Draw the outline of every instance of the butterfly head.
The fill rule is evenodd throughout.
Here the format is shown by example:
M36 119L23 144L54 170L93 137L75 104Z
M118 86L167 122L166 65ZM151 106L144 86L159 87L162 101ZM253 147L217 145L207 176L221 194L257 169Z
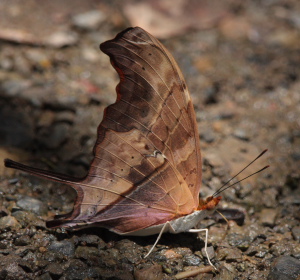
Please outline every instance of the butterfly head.
M213 196L209 196L204 200L200 198L199 203L198 209L196 210L212 210L217 206L220 201L222 197L220 196L215 197Z

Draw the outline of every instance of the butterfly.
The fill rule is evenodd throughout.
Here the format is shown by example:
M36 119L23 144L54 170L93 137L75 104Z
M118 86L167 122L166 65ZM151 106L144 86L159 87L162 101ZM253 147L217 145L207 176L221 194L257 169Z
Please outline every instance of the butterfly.
M105 109L104 116L97 130L97 139L93 150L94 156L87 175L83 178L77 178L28 166L6 159L5 166L28 172L32 174L69 185L76 190L77 195L72 212L64 215L58 215L52 220L47 222L47 227L61 227L73 229L94 226L102 227L121 235L150 235L160 233L155 245L163 232L177 233L206 231L205 252L207 248L207 229L195 229L196 225L211 212L215 209L221 198L220 196L211 196L204 200L199 198L202 175L200 144L195 114L191 98L182 74L172 55L157 39L140 27L126 29L114 38L101 44L100 49L110 57L111 63L120 77L120 81L116 88L117 94L116 102ZM213 265L207 254L209 264Z

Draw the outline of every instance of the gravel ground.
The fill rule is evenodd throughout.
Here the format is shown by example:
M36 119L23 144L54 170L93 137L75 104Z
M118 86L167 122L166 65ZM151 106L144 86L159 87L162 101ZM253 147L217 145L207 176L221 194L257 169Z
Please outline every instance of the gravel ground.
M198 122L203 160L203 185L200 192L203 197L209 195L267 147L268 153L252 165L244 176L268 164L270 168L222 193L221 208L236 209L246 217L240 222L230 220L228 224L213 217L203 221L202 226L209 226L209 251L219 272L195 273L190 279L300 279L300 191L299 161L300 157L300 5L297 0L275 1L229 1L223 1L224 12L213 24L204 28L190 28L183 32L161 39L181 66L193 99ZM44 1L43 8L35 1L3 1L0 5L0 40L0 159L9 158L34 166L80 177L86 174L91 158L97 127L102 117L103 109L115 100L115 89L118 79L106 56L98 48L99 44L129 26L130 17L124 15L125 2L95 1ZM93 228L73 232L47 229L44 222L55 214L72 211L75 194L69 187L53 183L5 168L0 164L0 279L173 279L179 272L195 270L208 263L203 254L203 241L192 234L164 235L153 253L145 260L143 256L154 242L156 237L122 237L103 229Z

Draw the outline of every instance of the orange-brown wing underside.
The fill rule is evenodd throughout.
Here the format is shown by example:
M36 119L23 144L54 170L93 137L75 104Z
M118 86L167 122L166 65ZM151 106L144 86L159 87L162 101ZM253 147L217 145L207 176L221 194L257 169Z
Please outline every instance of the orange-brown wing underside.
M66 181L76 189L78 195L75 204L73 212L67 215L63 215L48 223L49 226L78 227L92 225L102 226L118 233L130 232L156 225L190 213L197 208L199 191L201 179L201 160L197 128L194 110L183 76L174 59L159 41L142 29L137 27L128 29L117 35L114 39L101 44L100 49L109 56L112 64L120 76L120 82L117 87L117 99L115 103L106 108L103 120L98 127L98 135L94 150L94 158L87 176L82 180Z

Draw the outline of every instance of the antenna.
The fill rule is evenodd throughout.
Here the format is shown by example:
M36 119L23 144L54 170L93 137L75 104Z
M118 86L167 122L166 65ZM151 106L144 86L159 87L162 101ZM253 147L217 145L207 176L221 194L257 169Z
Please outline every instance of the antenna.
M258 159L269 150L267 149L266 149L262 152L253 160L240 171L234 176L221 186L212 196L213 197L217 196L219 194L230 187L258 173L268 168L270 166L268 165L246 177L228 186L226 186L226 185L240 174L245 170Z

